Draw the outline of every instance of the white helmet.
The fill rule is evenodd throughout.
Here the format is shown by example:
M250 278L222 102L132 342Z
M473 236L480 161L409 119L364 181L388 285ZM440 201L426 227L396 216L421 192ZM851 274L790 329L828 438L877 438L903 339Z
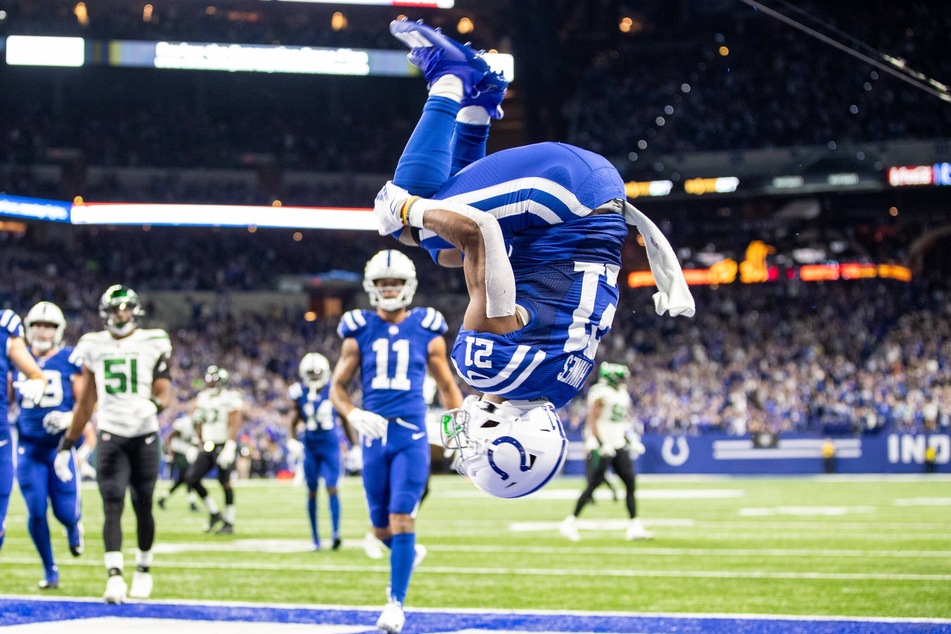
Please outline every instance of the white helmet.
M453 465L458 472L468 477L478 489L500 498L514 498L528 495L540 489L559 473L565 461L568 443L560 420L552 404L546 400L529 403L526 407L519 407L510 402L498 403L482 400L476 396L468 396L461 407L444 413L440 428L443 444L448 449L459 451Z
M24 321L25 337L28 344L36 349L40 354L44 354L53 348L57 348L61 345L66 325L64 314L56 304L46 301L41 301L30 309ZM36 323L53 324L57 328L51 341L38 341L33 338L32 326Z
M308 388L317 389L323 388L329 380L331 372L328 359L323 354L311 352L305 355L301 360L299 366L299 375L301 380Z
M395 250L385 250L378 253L369 260L366 266L363 284L364 290L368 293L371 306L380 308L385 311L395 311L410 304L417 288L416 269L412 261L404 254ZM377 287L374 281L383 279L396 279L405 280L396 297L383 298L383 291L396 287Z

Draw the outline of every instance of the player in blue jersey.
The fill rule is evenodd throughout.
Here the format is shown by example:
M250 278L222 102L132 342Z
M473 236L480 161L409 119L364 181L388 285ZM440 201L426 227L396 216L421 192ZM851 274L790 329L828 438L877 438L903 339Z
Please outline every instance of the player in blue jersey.
M428 478L430 458L425 422L427 408L423 390L427 369L436 382L443 403L450 408L461 406L462 397L449 366L445 341L442 336L448 328L441 313L432 308L409 308L417 288L416 267L406 255L394 250L383 250L370 259L366 266L363 284L374 310L351 310L342 317L337 331L343 340L340 356L331 380L330 397L338 412L345 417L351 442L361 445L363 460L363 480L373 532L390 550L390 581L388 601L377 622L377 627L385 632L399 633L405 621L403 606L412 572L425 554L425 549L415 543L415 514ZM361 377L362 407L356 407L349 391L358 371Z
M304 355L299 364L300 381L292 384L288 390L288 398L295 403L295 413L290 424L290 436L299 441L298 424L303 423L304 476L308 491L307 508L314 550L321 550L317 516L317 497L319 481L323 480L327 492L332 530L332 549L337 551L341 547L340 526L341 511L337 487L341 466L341 455L339 429L336 412L329 398L331 367L325 355L312 352Z
M84 548L79 486L75 463L69 465L75 478L65 483L55 476L54 463L57 446L72 417L71 410L82 387L82 365L69 359L73 348L61 346L67 321L60 308L51 302L42 301L32 307L24 320L25 337L31 351L46 379L46 390L39 404L20 398L20 412L17 420L18 442L17 479L27 507L29 532L43 563L45 576L39 584L40 589L56 589L59 584L59 572L54 560L47 514L48 502L52 505L53 514L66 529L70 552L75 556L81 555Z
M624 182L607 158L562 143L541 143L484 155L491 118L499 118L507 84L472 48L454 41L426 25L403 20L391 23L391 32L411 47L409 60L421 69L429 87L429 97L390 182L379 192L375 206L381 233L395 235L404 243L421 245L443 266L463 266L470 301L451 356L461 378L485 396L468 398L460 411L449 412L443 422L444 443L460 452L456 465L479 488L499 497L517 497L537 491L561 469L568 444L556 411L577 393L594 366L599 341L610 329L617 310L621 249L631 223L644 235L651 266L661 291L655 295L656 312L692 315L695 307L675 255L658 228L625 200Z
M2 548L6 533L5 521L14 479L13 450L8 413L10 390L10 372L16 368L25 378L13 382L13 386L24 401L39 403L46 391L46 378L39 366L33 358L24 342L22 322L17 314L10 309L0 310L0 548Z

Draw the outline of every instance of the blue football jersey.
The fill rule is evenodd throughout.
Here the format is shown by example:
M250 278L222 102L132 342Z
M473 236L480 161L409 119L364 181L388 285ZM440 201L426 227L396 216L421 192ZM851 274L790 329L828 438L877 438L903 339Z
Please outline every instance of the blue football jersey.
M452 348L452 359L459 375L476 390L514 400L549 399L557 408L567 404L576 394L593 368L599 342L611 328L618 302L618 277L620 270L621 244L629 232L621 214L610 213L591 215L544 228L533 228L513 237L510 259L516 279L516 302L528 310L531 319L526 327L504 336L461 329Z
M342 338L355 338L361 352L361 376L363 395L363 408L389 419L402 418L417 425L423 430L426 411L423 389L428 362L428 345L434 338L442 335L448 329L443 314L432 308L412 308L402 322L395 324L386 322L371 310L352 310L344 314L338 327L338 335Z
M55 435L48 434L43 425L44 418L50 411L60 411L67 412L73 409L75 402L72 384L73 377L82 372L81 362L69 360L73 350L73 347L64 347L56 352L52 357L36 360L42 370L47 382L46 390L38 406L30 401L19 398L20 413L17 419L17 429L21 438L34 443L56 445L62 432ZM17 380L25 380L25 376L20 372Z
M329 383L319 390L313 390L299 382L295 382L288 388L288 397L294 401L300 412L305 428L305 432L302 441L307 445L326 443L331 442L335 445L338 441L337 422L337 414L329 398L330 387Z
M12 365L8 353L9 340L14 337L23 337L24 335L21 321L18 315L11 310L5 309L0 312L0 377L3 377L0 381L0 416L0 439L8 438L10 434L10 428L8 418L9 407L8 386L7 382Z
M469 165L447 180L432 198L465 203L498 219L516 280L516 302L528 310L532 319L527 327L505 336L461 330L452 349L452 360L460 376L475 389L509 399L528 400L546 397L558 408L574 397L593 367L598 344L610 328L617 308L621 247L629 231L620 213L590 213L615 200L625 198L624 181L609 160L586 150L562 143L542 143L496 152ZM436 259L439 251L453 247L429 230L420 231L420 244Z
M507 245L511 246L512 237L532 228L547 227L587 216L593 210L613 200L625 198L624 182L616 168L604 157L568 144L546 142L499 151L476 161L449 178L432 198L460 202L491 214L497 218ZM420 245L435 257L439 250L455 248L430 230L420 230Z

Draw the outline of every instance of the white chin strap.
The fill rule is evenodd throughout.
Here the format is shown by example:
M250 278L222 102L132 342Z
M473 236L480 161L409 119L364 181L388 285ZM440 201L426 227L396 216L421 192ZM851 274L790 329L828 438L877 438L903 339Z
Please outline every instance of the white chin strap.
M461 203L444 200L418 199L412 205L409 216L409 225L422 229L422 217L427 209L444 209L462 215L476 223L480 230L485 247L486 317L491 318L511 316L516 312L514 274L509 261L500 226L496 218L490 214Z
M121 326L117 326L110 322L108 325L108 328L112 334L119 337L123 337L128 335L133 331L135 327L135 323L131 320Z
M31 346L41 355L46 353L53 348L53 341L52 340L48 341L34 341Z
M395 297L393 298L380 298L377 304L379 308L385 311L397 311L405 305L403 299L399 297Z

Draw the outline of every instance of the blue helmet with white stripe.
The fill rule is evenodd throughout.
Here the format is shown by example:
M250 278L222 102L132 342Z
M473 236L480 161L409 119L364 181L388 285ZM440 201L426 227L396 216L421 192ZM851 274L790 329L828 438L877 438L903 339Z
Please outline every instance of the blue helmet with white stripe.
M371 306L380 308L385 311L395 311L407 306L412 302L417 286L416 269L412 261L404 254L392 249L379 252L370 259L366 265L363 286L369 297ZM402 280L403 284L398 286L377 285L378 280Z
M552 404L546 400L495 403L468 395L461 408L448 411L443 415L440 428L443 446L457 452L453 465L458 472L468 477L477 488L493 496L503 498L515 498L528 495L540 489L561 471L567 454L567 441L562 424Z

